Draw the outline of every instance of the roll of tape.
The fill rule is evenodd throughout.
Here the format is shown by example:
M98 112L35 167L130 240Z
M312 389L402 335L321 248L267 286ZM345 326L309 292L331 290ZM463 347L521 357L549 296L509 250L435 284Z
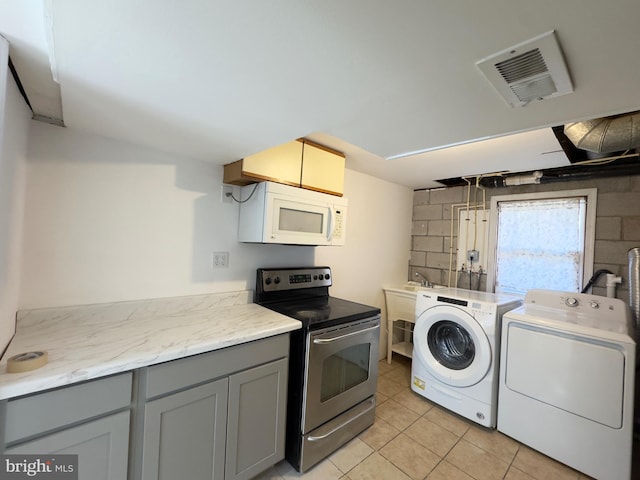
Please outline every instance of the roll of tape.
M8 359L7 366L7 373L19 373L34 370L43 366L48 362L48 355L46 351L35 351L33 352L27 352L16 355Z

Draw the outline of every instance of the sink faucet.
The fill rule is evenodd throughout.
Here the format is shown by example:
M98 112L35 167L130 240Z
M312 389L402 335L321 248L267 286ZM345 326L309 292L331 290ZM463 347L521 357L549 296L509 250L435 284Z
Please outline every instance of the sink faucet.
M415 277L420 277L421 279L421 285L426 287L430 287L432 286L428 279L427 279L425 275L424 275L419 272L415 272Z

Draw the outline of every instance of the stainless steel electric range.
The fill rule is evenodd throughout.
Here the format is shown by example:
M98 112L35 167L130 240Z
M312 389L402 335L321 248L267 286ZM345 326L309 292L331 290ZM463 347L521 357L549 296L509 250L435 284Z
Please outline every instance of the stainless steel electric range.
M299 472L304 472L374 423L380 327L380 309L329 296L329 288L332 284L331 268L327 267L257 269L255 303L301 321L303 328L291 334L286 443L286 458Z

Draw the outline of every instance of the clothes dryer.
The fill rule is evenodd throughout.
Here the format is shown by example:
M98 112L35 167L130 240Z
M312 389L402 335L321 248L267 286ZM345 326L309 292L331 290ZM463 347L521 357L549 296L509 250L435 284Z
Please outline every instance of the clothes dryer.
M632 334L633 329L629 307L622 300L591 295L543 290L532 290L527 293L523 306L505 314L503 321L501 362L499 390L498 430L536 450L592 477L603 480L629 480L631 476L634 383L636 349Z
M452 288L419 290L416 300L416 322L413 335L412 387L413 391L454 412L487 427L495 427L497 418L497 391L498 383L501 319L504 313L519 306L523 301L518 297Z

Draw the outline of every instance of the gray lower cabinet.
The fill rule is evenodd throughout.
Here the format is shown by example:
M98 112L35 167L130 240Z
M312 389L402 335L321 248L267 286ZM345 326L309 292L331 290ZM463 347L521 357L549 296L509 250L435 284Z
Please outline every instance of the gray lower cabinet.
M144 425L143 480L162 479L220 480L224 479L224 468L228 381L226 378L174 394L149 402L146 406Z
M124 411L119 413L95 420L26 442L5 450L5 454L78 454L78 479L83 480L122 480L127 478L129 423L129 411Z
M288 359L283 359L230 376L229 381L229 397L225 480L245 480L253 477L284 458L284 446Z
M83 480L126 480L129 453L130 413L132 394L132 374L130 372L10 400L2 403L4 422L4 454L78 454L78 479Z
M146 480L176 479L203 480L243 480L252 478L284 458L289 336L282 335L158 365L143 369L138 390L146 397L140 400L139 409L144 411L142 424L138 426L142 440L142 463L139 471L134 465L132 478Z
M289 341L288 333L73 385L0 402L0 446L6 454L78 454L79 480L249 480L284 458Z

